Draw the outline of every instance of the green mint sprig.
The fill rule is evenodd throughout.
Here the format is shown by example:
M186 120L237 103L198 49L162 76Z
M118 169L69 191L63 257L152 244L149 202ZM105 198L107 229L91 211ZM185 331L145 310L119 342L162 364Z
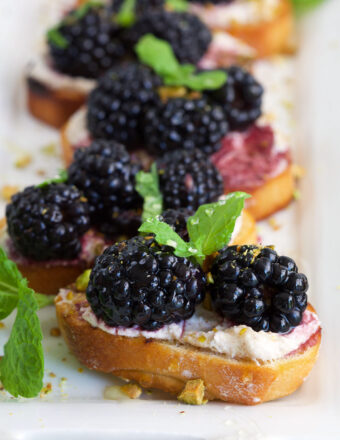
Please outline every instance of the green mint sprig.
M180 64L176 57L170 44L166 41L158 38L151 34L146 34L136 44L135 49L140 61L150 67L162 78L165 85L172 86L183 86L195 91L214 90L223 86L227 80L227 75L225 71L218 70L196 73L196 67L191 64Z
M118 12L114 18L115 22L121 26L122 27L130 27L135 23L136 19L136 0L124 0Z
M136 176L136 191L144 198L142 220L144 221L149 218L158 216L162 213L163 209L162 207L163 205L162 195L160 191L159 185L159 181L156 163L152 163L151 170L149 173L143 171L139 171Z
M51 28L48 30L46 35L49 42L58 48L62 49L66 49L68 47L69 43L67 39L63 36L59 30L59 25L55 27Z
M166 8L167 9L171 11L181 12L185 12L188 10L189 4L187 0L166 0L165 4Z
M67 171L65 170L59 170L57 176L53 178L45 180L45 181L37 185L38 188L42 188L54 183L64 183L67 181L68 177Z
M299 14L306 12L310 10L324 2L326 0L292 0L292 3L296 12Z
M187 226L189 237L189 242L185 241L167 224L154 217L146 220L139 229L139 232L155 234L156 241L160 244L172 247L175 255L183 257L194 257L199 264L203 264L205 257L214 253L221 249L229 243L234 229L237 218L240 216L243 209L245 200L251 196L243 192L235 192L229 194L223 199L217 202L200 206L196 213L188 219Z
M89 0L89 1L80 6L74 10L65 18L57 25L53 27L48 30L46 36L47 36L47 40L55 46L61 49L66 49L69 44L68 40L62 35L60 31L60 27L64 25L71 25L83 18L88 12L92 8L97 8L103 6L103 2L94 0Z
M4 250L0 247L0 318L1 320L9 316L17 307L17 315L11 333L10 337L4 348L4 356L0 363L0 379L5 389L14 396L31 397L37 396L42 387L44 363L42 348L42 335L38 317L36 313L38 309L53 303L53 297L46 296L36 293L27 286L27 280L23 278L15 263L8 258Z

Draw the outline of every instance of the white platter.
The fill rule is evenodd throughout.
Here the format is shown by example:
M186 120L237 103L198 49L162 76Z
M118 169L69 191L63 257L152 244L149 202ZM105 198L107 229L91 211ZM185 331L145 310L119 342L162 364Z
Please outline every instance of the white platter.
M141 400L120 402L103 400L103 389L116 381L111 377L87 371L77 371L81 366L67 350L62 339L50 336L50 329L57 326L53 306L40 312L43 329L46 360L45 383L52 382L52 392L45 397L31 400L12 399L5 393L0 394L0 440L93 440L211 440L243 439L304 440L340 439L340 350L338 341L340 334L340 170L340 104L340 0L330 1L304 19L300 27L301 48L298 56L297 77L297 150L294 158L309 171L301 184L301 199L285 211L275 216L278 224L285 226L274 232L265 221L260 226L264 242L277 244L280 252L293 252L312 283L310 296L323 322L323 341L319 360L307 381L295 394L281 400L253 407L244 407L214 402L202 407L185 406L156 391ZM62 165L58 158L41 154L41 147L57 140L57 133L34 121L24 110L22 69L33 47L41 14L41 4L44 8L49 0L1 0L0 30L0 186L8 183L21 185L41 181L35 170L46 169L51 176ZM38 153L33 162L25 171L13 169L12 162L25 151ZM5 328L0 330L0 347L7 340L12 317L5 321ZM2 217L4 203L0 205ZM50 377L52 371L56 377Z

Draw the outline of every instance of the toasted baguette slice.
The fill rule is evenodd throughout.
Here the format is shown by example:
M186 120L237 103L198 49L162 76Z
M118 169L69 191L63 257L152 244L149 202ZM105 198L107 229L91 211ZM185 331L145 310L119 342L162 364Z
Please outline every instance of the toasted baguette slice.
M29 110L34 117L54 127L59 128L64 124L74 112L83 105L87 97L87 93L79 90L67 88L53 88L28 76L27 81L27 103Z
M268 20L264 15L263 19L253 24L245 24L234 20L228 24L223 24L221 20L217 20L216 25L214 20L211 16L214 6L212 5L207 5L206 8L200 8L196 11L203 21L214 31L225 31L248 45L256 50L256 57L261 58L284 52L291 52L291 47L292 35L294 35L294 17L292 5L290 0L280 0L273 16Z
M77 265L73 265L67 266L61 265L49 267L48 265L34 264L35 263L29 265L29 266L18 264L18 268L21 273L28 281L28 286L37 292L47 295L56 295L62 286L68 285L74 282L76 279L87 267L84 263L80 263Z
M275 177L269 179L261 186L253 191L246 190L252 197L246 201L246 205L248 212L254 217L256 221L261 220L273 214L279 210L285 208L290 203L293 198L295 187L295 181L292 170L292 165L289 165L284 171Z
M274 361L261 364L251 361L231 359L208 350L199 349L187 344L177 344L165 341L140 337L132 338L110 334L98 328L94 328L79 315L79 305L86 303L85 293L68 294L68 301L63 301L59 295L56 299L56 312L61 331L70 349L81 363L94 370L137 381L142 386L148 388L156 388L176 394L181 392L188 379L203 379L206 389L206 398L210 400L217 399L229 402L250 405L256 404L285 396L295 391L302 383L311 370L316 360L321 338L321 330L312 336L308 344L293 355Z

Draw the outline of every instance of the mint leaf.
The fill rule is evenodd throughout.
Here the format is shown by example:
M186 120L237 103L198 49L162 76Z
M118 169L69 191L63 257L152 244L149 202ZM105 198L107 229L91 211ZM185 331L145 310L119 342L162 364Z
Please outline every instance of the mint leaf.
M197 249L191 249L190 244L184 241L172 228L172 227L156 218L149 218L143 223L139 229L139 232L147 233L151 233L155 234L155 238L157 242L161 245L165 245L174 248L174 254L181 257L189 257L194 255L199 257Z
M317 6L325 1L326 0L292 0L293 5L297 13L302 13L306 12L311 9Z
M72 11L62 20L60 25L71 25L82 19L89 11L91 9L99 8L104 6L104 3L101 1L93 0L89 0Z
M167 41L159 39L151 34L145 34L138 42L135 47L135 49L140 61L153 69L159 76L163 77L176 78L181 76L181 67L175 56L171 46Z
M115 16L115 20L120 26L125 27L130 27L135 23L136 19L135 9L136 7L136 0L124 0L121 6L117 15Z
M151 172L147 173L143 171L138 172L136 176L136 191L144 198L142 219L144 221L151 217L156 217L162 213L162 195L159 188L159 180L158 176L157 167L154 162L151 167Z
M180 12L185 12L187 11L189 6L188 1L184 0L166 0L166 9L173 11Z
M213 90L217 89L221 87L225 84L227 80L227 76L226 72L219 70L214 70L216 71L203 72L193 75L189 75L185 80L185 85L189 88L196 91Z
M4 319L11 314L17 305L18 301L18 295L19 287L24 284L27 288L27 281L22 276L15 263L8 258L4 250L0 246L0 320ZM53 303L54 298L50 296L42 295L38 293L35 293L35 297L39 308L40 308Z
M58 174L56 177L46 180L43 182L37 185L38 188L42 188L47 186L53 183L64 183L67 181L68 177L67 171L65 170L59 170Z
M49 42L58 48L62 49L66 49L68 47L69 43L67 39L61 34L58 27L54 27L48 30L46 35Z
M35 397L40 391L43 384L44 362L42 343L42 333L38 317L36 313L38 306L32 290L27 288L24 282L20 282L18 292L19 299L17 307L18 309L16 318L11 333L10 337L4 348L4 356L0 363L0 379L5 389L15 397Z
M218 70L195 73L196 69L195 65L187 64L181 65L176 58L171 46L167 41L159 39L152 34L145 34L139 41L135 47L136 52L141 62L147 65L155 71L163 80L165 85L170 86L184 86L195 91L212 90L220 88L227 81L227 74L223 71Z
M230 241L235 225L237 219L240 215L244 207L244 201L251 196L243 192L235 192L227 195L224 199L214 203L200 206L194 215L188 219L187 227L190 239L191 245L197 249L199 254L210 255L226 246Z

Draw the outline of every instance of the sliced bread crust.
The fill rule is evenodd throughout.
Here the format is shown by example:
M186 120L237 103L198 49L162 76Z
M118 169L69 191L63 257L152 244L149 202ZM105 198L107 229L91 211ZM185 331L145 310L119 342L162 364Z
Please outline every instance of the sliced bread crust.
M56 299L56 312L61 331L66 342L79 361L91 369L135 381L145 388L157 388L170 393L179 394L188 380L203 379L206 389L206 398L210 400L217 399L229 402L250 405L256 404L286 396L296 390L302 383L311 370L317 358L321 337L321 330L311 337L308 343L293 355L271 362L260 364L253 361L232 359L207 350L202 350L186 344L177 344L165 341L140 337L133 338L113 335L93 327L79 316L79 308L86 303L85 293L70 293L70 301L63 301L59 295Z

